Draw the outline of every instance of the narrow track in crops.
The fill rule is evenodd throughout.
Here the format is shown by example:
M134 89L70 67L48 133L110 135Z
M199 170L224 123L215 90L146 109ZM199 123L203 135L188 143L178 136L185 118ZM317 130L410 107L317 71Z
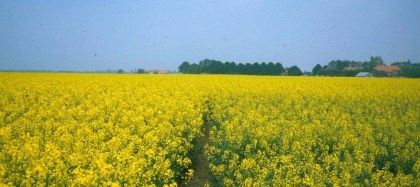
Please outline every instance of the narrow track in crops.
M192 167L194 171L193 175L189 182L184 186L189 187L197 187L210 186L214 183L214 179L211 173L209 165L209 161L206 159L205 152L205 145L207 145L210 141L209 137L209 133L211 126L211 122L205 122L203 125L204 136L198 138L195 143L194 148L192 151L190 158L192 161Z

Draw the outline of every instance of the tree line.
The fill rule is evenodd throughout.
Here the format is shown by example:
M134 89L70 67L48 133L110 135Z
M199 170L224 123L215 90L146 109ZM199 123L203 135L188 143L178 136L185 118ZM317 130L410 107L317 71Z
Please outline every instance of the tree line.
M390 65L396 65L400 67L401 69L401 76L405 77L416 78L420 78L420 62L416 63L411 63L410 60L406 60L408 61L399 62L395 62Z
M252 63L247 63L223 62L216 60L205 59L200 61L199 63L189 63L188 61L184 61L178 68L179 72L186 74L231 74L254 75L281 75L298 76L302 75L325 76L345 76L352 77L356 75L360 72L368 72L373 73L377 76L387 76L387 74L383 72L377 72L374 68L379 65L386 65L381 56L373 56L367 61L341 60L331 60L328 64L323 66L318 64L313 67L312 72L304 72L297 66L285 67L279 62L275 63L271 62L265 63L266 62L258 63L259 62ZM399 66L400 68L399 76L415 78L420 78L420 63L413 63L409 61L394 62L390 65Z
M181 64L178 68L179 72L186 74L231 74L254 75L282 75L299 76L303 74L299 67L295 66L288 68L284 68L282 64L278 62L276 63L270 62L266 63L264 62L260 63L256 62L251 64L252 63L248 63L242 64L244 63L227 62L223 62L216 60L204 59L198 63L190 63L186 61Z

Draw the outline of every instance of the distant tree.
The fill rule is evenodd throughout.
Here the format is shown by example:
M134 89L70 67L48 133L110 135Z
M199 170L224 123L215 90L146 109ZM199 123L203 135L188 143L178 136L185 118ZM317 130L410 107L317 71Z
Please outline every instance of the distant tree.
M265 62L261 62L263 63L259 64L258 71L259 69L258 74L261 75L269 75L269 70L267 68L267 64Z
M295 65L296 66L291 66L293 67L288 68L288 75L291 76L299 76L303 75L303 73L300 68Z
M198 65L194 63L192 64L191 64L189 68L187 73L192 74L198 74L202 73L202 72L199 65Z
M420 78L420 63L417 63L412 66L412 67L404 69L402 73L402 76L412 78Z
M266 67L267 75L277 75L279 74L276 74L276 71L275 66L273 62L269 62Z
M322 68L320 64L317 64L317 66L316 64L312 70L312 74L314 75L318 75L318 73Z
M260 67L261 66L257 63L259 62L254 62L252 65L251 73L252 75L256 75L259 74L260 70L259 66Z
M237 72L237 66L235 62L229 62L227 61L223 63L223 68L221 73L224 74L236 74ZM222 63L221 61L220 63Z
M410 60L406 60L408 61L399 62L395 62L391 63L391 65L395 65L400 67L402 69L411 67L412 65Z
M228 63L228 71L229 69L228 73L231 74L238 74L238 67L236 63L235 62L232 62Z
M188 62L183 62L178 68L181 73L194 73L192 74L198 73L221 74L238 74L261 75L281 75L284 70L283 66L279 63L275 64L271 62L267 63L264 62L260 63L256 62L252 64L248 63L244 64L241 63L237 64L234 62L223 62L215 60L205 59L196 64L196 63L191 64Z
M138 69L136 73L138 74L142 74L146 73L145 69Z
M245 71L245 65L241 63L240 62L237 66L237 71L236 69L237 74L246 74Z
M189 62L185 61L178 67L179 72L184 73L190 73L188 72L190 68L190 66L191 66Z
M124 73L123 69L118 69L120 70L117 70L118 75L119 74L123 74Z
M393 65L399 65L401 70L401 74L400 75L404 77L415 78L420 78L420 63L411 63L409 59L408 61L404 62L394 62Z
M353 77L357 75L360 71L361 70L349 70L345 71L342 71L341 74L342 76Z
M318 71L318 75L329 76L337 76L339 72L340 71L336 68L332 68L326 67L328 68L324 68Z
M201 73L209 73L209 68L212 63L212 60L206 59L202 60L201 60L198 65L199 65Z
M338 61L336 64L336 68L341 71L342 70L346 67L348 67L350 65L350 61L346 60L342 61Z
M371 56L373 57L370 57L369 66L369 68L373 69L374 67L380 65L384 65L383 59L379 56L374 56L376 57Z
M285 70L282 64L278 62L274 65L275 73L277 75L283 75L283 74Z
M333 76L344 76L345 73L344 73L343 69L350 66L351 61L347 60L333 60L328 63L327 68L322 68L326 70L324 70L320 72L324 75ZM318 73L319 75L319 70Z
M225 70L224 64L220 61L212 60L210 61L209 61L207 69L207 73L214 74L221 74L225 71L224 68Z
M305 72L304 70L303 75L308 76L312 76L312 72L306 71Z
M370 57L370 63L376 64L379 65L383 65L384 64L383 60L381 56L375 56L373 57L374 56Z
M252 64L248 63L245 64L245 69L244 74L253 74L253 69Z

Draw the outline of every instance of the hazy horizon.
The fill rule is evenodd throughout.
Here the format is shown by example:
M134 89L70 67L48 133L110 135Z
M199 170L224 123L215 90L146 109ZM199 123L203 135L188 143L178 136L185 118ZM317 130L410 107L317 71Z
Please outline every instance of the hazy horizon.
M281 63L286 67L296 65L303 70L310 71L317 64L325 65L332 60L345 60L368 61L371 56L381 56L386 64L398 61L420 62L420 1L405 0L401 1L379 0L365 1L361 0L349 1L241 1L139 1L15 1L5 0L0 7L0 70L41 70L64 71L99 71L123 69L127 72L138 68L147 69L167 69L173 71L184 61L196 63L204 59L212 59L240 63L268 62Z

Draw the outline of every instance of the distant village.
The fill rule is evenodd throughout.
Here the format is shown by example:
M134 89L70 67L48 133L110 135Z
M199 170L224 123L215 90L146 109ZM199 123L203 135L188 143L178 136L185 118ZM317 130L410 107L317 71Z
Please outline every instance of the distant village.
M396 65L389 65L391 66L383 65L379 65L374 67L372 72L365 72L361 71L354 76L359 77L371 77L374 75L378 75L383 76L385 75L389 77L396 77L400 75L400 71L401 71L400 67ZM354 71L361 70L364 68L360 67L346 67L342 70L347 71Z
M353 77L351 76L362 77L411 77L416 78L420 77L420 63L411 63L409 60L401 62L394 62L389 65L385 64L383 60L380 56L374 56L376 57L371 57L369 61L361 62L345 60L334 60L328 63L328 65L322 66L318 64L313 68L312 74L319 76L346 76Z
M279 62L246 63L224 62L206 59L202 60L198 63L183 62L178 68L180 73L187 74L228 74L251 75L287 76L331 76L354 77L407 77L420 78L420 63L412 63L408 60L403 62L394 62L389 65L385 64L383 60L380 56L372 56L369 61L365 61L335 60L330 61L327 65L322 66L318 64L313 67L312 71L303 71L297 66L285 67Z
M135 72L135 73L140 74L166 74L175 73L177 72L171 72L170 70L162 69L164 70L152 69L145 70L143 69L137 69Z
M178 73L176 72L165 69L161 70L152 68L153 69L144 70L146 69L139 69L131 70L130 73L141 74L167 74ZM127 73L122 69L120 69L116 72L121 74L123 73Z

